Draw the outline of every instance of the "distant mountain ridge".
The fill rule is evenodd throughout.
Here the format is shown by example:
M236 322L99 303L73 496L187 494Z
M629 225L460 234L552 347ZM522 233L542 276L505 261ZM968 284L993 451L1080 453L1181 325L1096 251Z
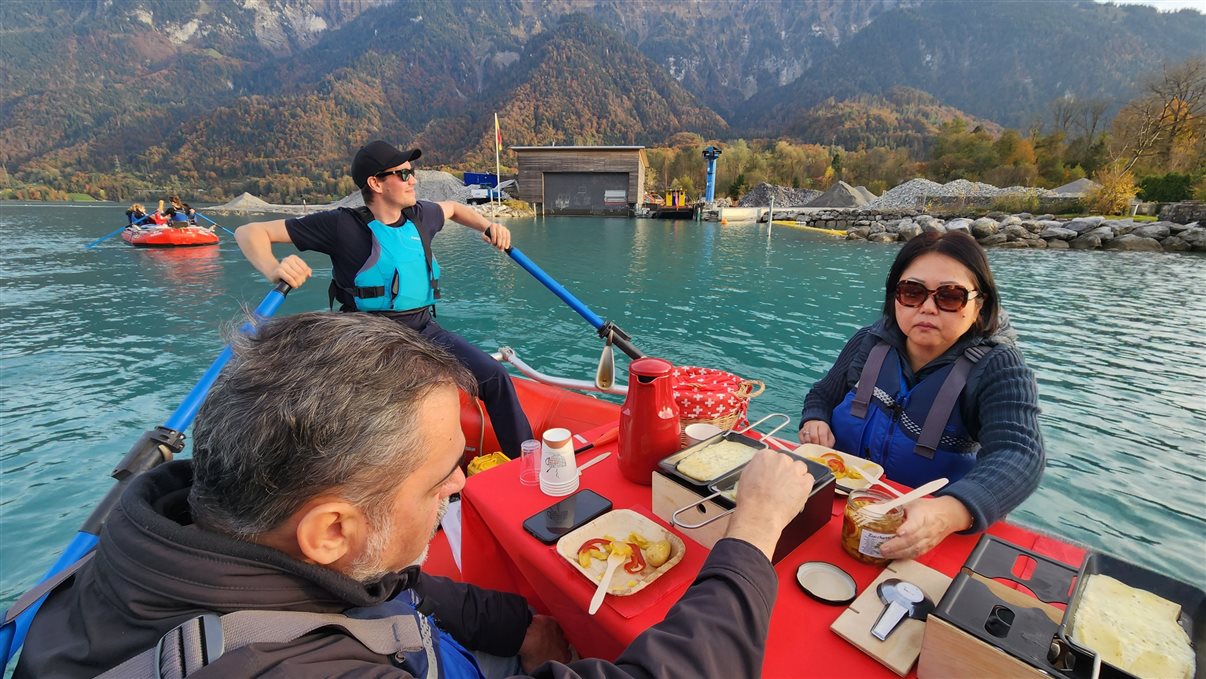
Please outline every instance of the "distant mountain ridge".
M503 0L491 4L441 0L373 2L366 0L130 0L120 3L91 0L80 3L0 2L0 162L9 173L46 178L62 172L131 172L157 181L220 187L228 195L253 188L249 182L295 181L297 191L340 192L349 154L372 135L423 145L429 163L482 163L492 156L492 115L499 112L506 144L581 143L657 143L680 130L712 137L785 136L809 142L917 147L936 125L956 115L983 126L1024 126L1044 117L1049 101L1061 95L1130 97L1140 75L1205 49L1206 17L1196 12L1161 14L1148 7L989 0L971 3L912 0L821 0L809 3L624 0Z
M1158 71L1163 63L1181 61L1195 54L1206 54L1206 15L1192 10L1161 14L1151 7L1132 5L1117 6L1090 2L1020 2L985 0L977 2L935 2L887 11L795 81L754 100L731 124L738 128L774 131L797 112L831 97L843 99L863 94L881 94L898 85L926 92L945 104L1010 127L1024 127L1047 116L1050 101L1066 95L1084 98L1110 98L1122 103L1136 94L1141 77Z

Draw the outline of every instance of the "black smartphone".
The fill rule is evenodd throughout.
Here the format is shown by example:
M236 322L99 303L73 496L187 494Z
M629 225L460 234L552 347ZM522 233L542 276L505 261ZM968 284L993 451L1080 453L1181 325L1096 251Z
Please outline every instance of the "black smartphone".
M588 489L582 489L527 519L522 524L524 529L545 544L553 544L562 536L591 521L612 509L611 501Z

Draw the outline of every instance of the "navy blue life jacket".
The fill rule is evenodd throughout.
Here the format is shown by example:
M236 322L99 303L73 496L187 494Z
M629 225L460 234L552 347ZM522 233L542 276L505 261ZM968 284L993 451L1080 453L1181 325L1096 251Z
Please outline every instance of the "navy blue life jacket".
M434 617L421 613L412 590L406 590L393 599L371 607L350 609L344 613L351 618L368 619L400 615L414 615L418 621L426 643L429 638L431 642L428 650L404 653L401 658L395 656L395 662L415 677L431 679L483 679L483 674L474 655L436 624ZM432 659L436 662L435 672L431 672Z
M440 297L439 284L439 265L432 255L430 233L418 225L412 208L403 209L404 223L398 226L387 225L378 220L366 206L353 209L341 208L350 214L371 233L372 245L370 255L356 275L352 287L342 286L333 279L329 288L329 303L332 307L339 291L344 293L342 301L349 299L357 311L415 311L433 306Z
M953 482L966 474L974 464L980 447L968 432L961 415L962 393L972 366L992 350L987 344L970 347L955 361L936 370L911 388L907 387L899 352L881 340L871 351L855 386L832 412L831 423L836 449L882 464L887 478L912 487L943 477Z

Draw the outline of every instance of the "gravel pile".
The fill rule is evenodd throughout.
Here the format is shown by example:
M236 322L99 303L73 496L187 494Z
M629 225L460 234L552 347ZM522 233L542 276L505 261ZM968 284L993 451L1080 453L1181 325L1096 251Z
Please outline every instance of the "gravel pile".
M1084 196L1091 192L1101 188L1101 185L1089 179L1083 178L1050 190L1054 194L1064 196Z
M858 189L843 181L838 181L826 192L808 204L808 207L838 207L845 208L862 207L866 205L869 200Z
M1054 193L1045 189L1016 186L999 188L990 184L959 179L943 184L919 178L904 183L886 192L877 199L868 203L867 207L883 209L917 207L923 205L927 198L988 198L1016 194L1030 194L1040 196L1050 196Z
M247 213L268 213L307 214L323 210L344 207L354 208L364 205L360 191L356 191L331 204L286 205L270 204L248 193L243 194L237 198L223 205L207 208L211 212L232 214ZM451 201L467 203L471 195L471 189L464 186L461 180L446 172L430 170L417 170L418 180L416 195L418 199L432 201ZM510 197L503 191L504 198Z
M453 201L463 203L467 203L471 195L471 189L465 186L461 180L446 172L430 170L418 170L417 175L417 181L416 194L419 199L438 202L443 201Z
M769 207L773 196L775 207L803 207L823 194L822 192L809 189L796 189L764 183L760 183L744 195L738 203L738 207Z

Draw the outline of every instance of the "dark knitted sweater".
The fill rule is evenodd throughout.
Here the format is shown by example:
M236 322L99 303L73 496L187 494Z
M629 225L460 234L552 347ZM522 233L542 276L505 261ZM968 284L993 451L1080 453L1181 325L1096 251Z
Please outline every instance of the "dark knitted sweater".
M1008 334L985 338L968 333L945 353L914 373L906 360L901 361L906 382L910 388L937 369L954 361L969 347L980 344L993 345L992 350L973 367L963 393L961 415L970 435L981 445L976 462L967 475L936 494L958 498L974 517L972 531L980 531L1002 518L1023 501L1037 488L1045 463L1044 449L1038 421L1039 412L1037 386L1034 376ZM886 341L904 357L906 338L893 321L882 319L875 324L860 330L847 342L828 374L815 384L805 397L801 423L810 420L830 421L833 410L856 384L871 349L881 340Z

